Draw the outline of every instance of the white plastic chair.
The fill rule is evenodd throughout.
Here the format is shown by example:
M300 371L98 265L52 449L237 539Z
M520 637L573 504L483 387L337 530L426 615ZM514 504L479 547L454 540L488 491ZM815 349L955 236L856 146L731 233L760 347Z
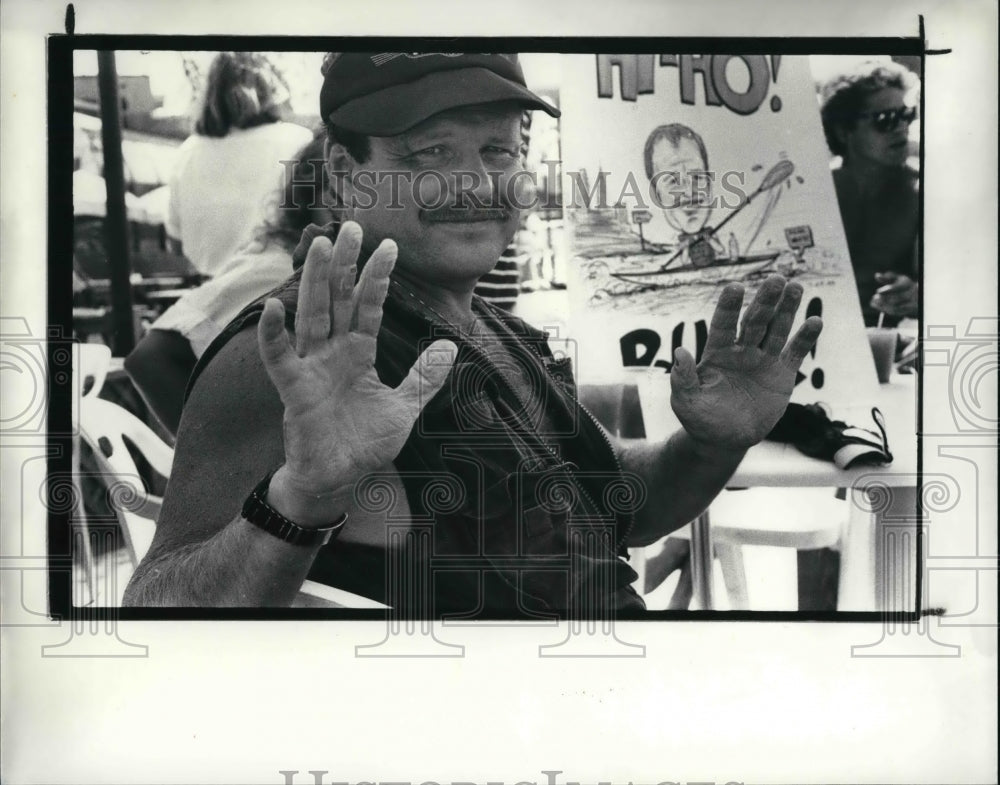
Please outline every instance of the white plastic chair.
M849 511L847 505L834 497L833 489L790 488L757 488L721 492L700 521L711 528L712 557L719 561L731 608L736 611L750 608L742 546L764 546L792 548L797 551L825 548L839 549L845 530ZM621 384L580 388L580 400L612 435L626 437L643 437L645 432L635 407L639 406L638 396ZM692 544L693 595L711 611L712 558L698 564L699 548ZM649 594L657 587L655 580L647 580L647 563L657 556L648 557L648 548L630 548L631 561L639 576L636 585L641 594ZM692 523L672 533L668 537L692 540ZM775 508L775 491L780 492L781 508Z
M142 559L152 543L162 498L148 492L126 444L127 439L159 475L169 477L173 456L173 449L166 444L144 423L125 409L109 401L89 396L81 400L80 431L81 437L91 449L102 472L106 474L110 500L120 523L126 546L134 566Z
M92 449L109 491L108 496L120 525L134 569L149 550L155 533L155 526L162 504L162 498L148 492L126 444L127 439L163 478L169 478L174 450L144 423L124 408L97 397L104 382L111 359L111 352L107 346L95 344L81 344L78 371L79 390L87 390L79 399L79 431L81 439ZM307 580L303 584L299 597L293 605L300 607L386 608L380 603L346 591Z
M754 488L735 491L723 491L713 502L709 510L713 555L719 562L730 606L734 610L749 610L747 581L742 546L757 546L791 548L798 551L828 548L840 550L850 509L845 502L836 498L832 488L786 488ZM695 597L711 597L711 569L695 570ZM689 524L670 536L690 539L693 525ZM776 494L780 494L781 507L775 507Z
M118 522L133 570L151 546L162 501L160 497L148 492L126 444L127 439L156 472L165 478L169 476L174 450L144 423L122 407L98 397L103 386L112 360L110 348L102 344L80 344L75 379L79 396L74 402L74 421L80 440L90 448L107 492L108 503ZM83 518L83 548L92 597L98 596L90 545L91 533ZM124 586L110 580L108 591L119 596L105 598L117 603Z

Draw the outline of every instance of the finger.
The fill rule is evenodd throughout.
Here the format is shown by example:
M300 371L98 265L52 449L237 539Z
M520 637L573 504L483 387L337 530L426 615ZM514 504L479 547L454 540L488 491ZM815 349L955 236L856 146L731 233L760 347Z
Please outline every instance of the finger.
M796 371L805 357L816 343L823 326L822 320L816 316L810 316L800 327L792 339L785 347L781 354L781 361Z
M869 304L871 308L889 315L896 316L902 306L898 298L875 295L872 299Z
M345 335L349 330L353 308L352 297L357 278L357 262L363 238L361 227L356 222L345 222L341 228L334 246L334 258L330 281L330 304L333 335Z
M418 412L441 388L445 382L457 356L457 346L450 340L438 340L433 343L421 354L407 376L396 390L406 402L416 406Z
M388 290L390 275L396 261L398 249L394 241L386 239L382 242L367 261L353 295L355 319L351 327L354 331L374 337L377 336L382 317L382 307Z
M329 239L324 236L320 236L313 240L306 259L299 288L295 327L297 349L301 357L323 343L328 339L330 332L330 302L329 279L332 264L333 250Z
M794 319L800 304L803 291L802 286L797 283L790 283L785 288L761 346L764 351L775 356L779 355L784 347L790 333Z
M909 281L897 280L890 284L883 286L876 290L876 295L889 296L897 296L907 291L909 287Z
M744 289L741 285L733 283L727 285L723 290L715 309L706 343L706 352L727 347L731 347L736 340L739 318L744 296Z
M269 298L265 303L258 325L258 346L261 359L272 382L280 391L292 374L296 356L285 327L285 310L281 302L274 298Z
M671 370L670 379L672 389L681 392L692 392L698 389L700 383L697 375L696 364L694 359L690 352L679 346L674 353L674 363Z
M784 289L785 281L781 276L770 276L761 286L744 315L737 343L746 347L759 347L764 338Z
M883 287L876 291L875 296L892 303L901 304L910 301L916 301L918 294L918 287L916 283L909 279L905 278L889 286Z
M310 223L303 231L299 241L292 255L293 267L296 270L304 264L309 250L313 242L317 237L325 235L332 238L331 230L335 232L335 226L332 222L322 226Z
M876 308L882 309L891 307L893 308L898 307L901 303L905 301L905 298L893 293L887 293L880 295L876 295L873 299Z

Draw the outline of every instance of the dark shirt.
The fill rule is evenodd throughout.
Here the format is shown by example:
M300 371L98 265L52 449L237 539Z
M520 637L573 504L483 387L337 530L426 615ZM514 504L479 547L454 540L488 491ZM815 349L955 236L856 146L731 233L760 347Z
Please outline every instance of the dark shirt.
M918 175L913 170L904 167L897 170L890 170L885 178L875 185L862 189L857 180L847 169L839 168L832 173L865 325L872 326L877 324L880 312L868 305L880 285L875 279L876 272L895 272L917 280L917 243L919 223ZM882 324L893 327L900 319L886 315Z
M321 550L308 577L386 602L404 616L457 614L467 618L584 617L645 608L630 584L637 576L625 561L625 540L635 518L631 500L644 495L623 472L601 427L578 404L569 363L551 356L544 334L475 297L474 308L489 334L488 343L455 332L443 333L390 287L379 337L375 367L383 383L397 387L431 337L450 337L460 347L456 364L444 388L427 403L394 465L405 487L410 519L392 524L392 510L387 508L387 548L335 541ZM230 338L258 321L262 301L248 307L205 352L190 382ZM378 505L388 496L377 475L362 480L354 491L360 503ZM290 327L294 322L298 273L275 294L283 301Z

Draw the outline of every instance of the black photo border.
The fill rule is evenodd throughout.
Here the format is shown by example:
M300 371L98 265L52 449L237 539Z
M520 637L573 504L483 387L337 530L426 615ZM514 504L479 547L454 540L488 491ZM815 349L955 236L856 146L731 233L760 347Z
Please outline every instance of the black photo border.
M921 57L921 74L928 54L922 17L917 37L645 37L326 37L198 35L88 35L54 34L47 37L48 210L47 221L47 300L49 397L48 402L48 475L68 475L72 468L71 408L73 392L71 375L55 372L66 363L56 354L63 340L72 335L71 233L65 229L73 222L73 53L80 50L221 51L442 51L442 47L467 51L581 53L632 53L808 55L904 55ZM72 605L72 574L64 567L72 548L71 512L49 504L47 524L48 578L48 611L51 618L79 621L120 620L388 620L391 610L299 608L184 608L84 607ZM648 611L640 615L615 617L622 622L674 621L835 622L915 622L921 617L923 543L918 526L915 607L908 612L740 611ZM918 256L919 278L923 281L924 145L921 138L919 222L921 239ZM917 438L917 515L920 520L923 476L922 443ZM918 375L917 434L922 433L923 377ZM920 89L920 112L923 117L927 91ZM923 322L923 294L918 318Z

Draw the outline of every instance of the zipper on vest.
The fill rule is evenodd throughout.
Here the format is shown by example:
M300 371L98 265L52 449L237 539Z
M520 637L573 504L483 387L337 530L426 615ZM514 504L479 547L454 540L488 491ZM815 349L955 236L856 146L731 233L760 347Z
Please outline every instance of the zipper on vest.
M587 415L606 446L619 475L624 478L625 473L615 450L603 427L596 418L578 399L574 399L577 406ZM628 524L621 538L616 541L616 553L625 543L635 524L635 512L628 512ZM532 343L531 348L538 357L547 375L557 384L559 383L552 374L545 362L539 350ZM585 495L585 490L581 488Z
M574 397L574 402L588 417L595 427L606 447L608 452L619 475L624 478L624 470L614 449L603 428L594 416ZM561 389L558 382L546 364L541 353L533 341L526 341L531 351L538 359L545 372L557 389ZM635 512L630 512L627 519L628 523L622 536L616 539L615 556L625 543L635 524ZM521 404L521 411L526 410L526 406L507 379L492 364L484 352L479 352L497 373L515 400ZM570 475L574 484L589 503L594 511L599 513L601 508L596 505L588 492L571 470ZM531 429L527 429L538 443L542 445L554 459L563 463L552 447L547 444ZM523 425L523 420L518 412L517 421ZM508 326L498 319L505 328Z

